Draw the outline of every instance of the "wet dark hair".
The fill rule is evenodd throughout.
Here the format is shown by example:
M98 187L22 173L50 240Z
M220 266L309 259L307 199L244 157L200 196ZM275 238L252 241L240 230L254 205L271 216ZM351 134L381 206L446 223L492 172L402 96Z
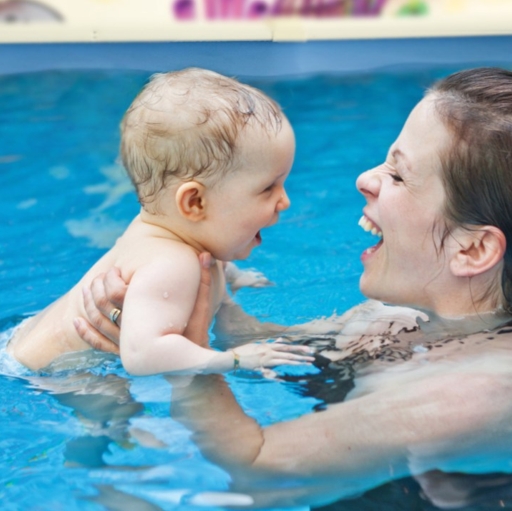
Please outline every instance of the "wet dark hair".
M437 112L454 137L447 153L442 158L442 177L446 194L445 217L451 224L465 227L491 225L501 229L507 241L501 284L506 303L502 305L512 313L512 72L498 68L478 68L458 72L436 83L427 93L434 98Z
M282 125L283 115L279 105L259 90L212 71L196 68L190 68L180 71L153 75L148 83L137 96L125 114L121 124L121 159L135 187L141 205L147 210L158 194L172 178L190 180L198 178L209 179L214 183L235 167L239 135L247 125L259 126L270 134L278 134Z

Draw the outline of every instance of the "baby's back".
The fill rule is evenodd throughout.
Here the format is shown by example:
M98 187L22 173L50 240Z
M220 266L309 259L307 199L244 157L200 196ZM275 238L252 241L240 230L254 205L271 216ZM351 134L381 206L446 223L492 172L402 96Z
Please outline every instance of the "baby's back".
M155 253L163 253L176 242L156 236L151 226L145 224L137 217L109 251L96 262L70 291L35 316L26 321L16 333L8 346L7 351L25 366L35 370L46 367L59 356L65 353L90 349L89 345L80 338L73 325L74 318L87 316L83 306L82 289L89 286L94 278L115 266L119 268L125 282L129 282L136 269L151 259Z

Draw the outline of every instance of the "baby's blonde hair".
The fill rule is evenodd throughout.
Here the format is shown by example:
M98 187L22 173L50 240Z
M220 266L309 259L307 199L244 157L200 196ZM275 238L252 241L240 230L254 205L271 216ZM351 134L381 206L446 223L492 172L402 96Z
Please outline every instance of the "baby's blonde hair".
M180 71L153 75L148 83L137 96L125 114L121 124L121 159L136 189L140 203L146 209L171 179L191 180L199 178L211 179L214 183L232 169L237 150L238 137L246 125L255 123L270 133L277 134L281 128L283 116L279 105L259 90L211 71L195 68L191 68Z

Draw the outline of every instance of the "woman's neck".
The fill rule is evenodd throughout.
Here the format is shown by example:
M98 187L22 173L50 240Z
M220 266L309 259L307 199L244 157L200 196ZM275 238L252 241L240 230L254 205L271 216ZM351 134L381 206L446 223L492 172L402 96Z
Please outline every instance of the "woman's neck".
M454 316L450 316L440 315L432 311L424 311L430 320L424 321L418 318L418 323L421 330L425 333L430 333L434 334L438 332L450 335L467 335L473 333L489 330L493 330L509 322L512 318L509 314L504 311L502 307L490 311Z

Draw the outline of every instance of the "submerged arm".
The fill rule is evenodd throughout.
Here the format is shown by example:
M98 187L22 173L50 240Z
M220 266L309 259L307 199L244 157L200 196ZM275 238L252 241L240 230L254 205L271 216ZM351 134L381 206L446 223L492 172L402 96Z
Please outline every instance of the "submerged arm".
M327 410L260 428L253 419L246 417L223 380L207 376L194 378L193 383L175 396L179 403L175 408L173 388L173 417L182 422L195 433L195 439L206 456L230 470L238 487L245 485L244 491L251 491L251 478L282 481L289 477L291 481L302 480L309 494L302 494L296 504L314 503L329 494L331 499L355 494L393 479L434 469L454 470L465 459L477 459L493 445L501 448L510 436L510 405L503 410L505 399L493 400L493 396L506 390L501 382L493 377L479 374L467 374L461 387L461 374L450 374L430 380L417 381L406 388L395 387L331 406ZM275 494L276 499L284 498L282 491ZM322 480L321 488L310 482Z
M244 413L234 396L223 376L219 375L194 376L191 380L180 377L167 377L172 386L171 416L192 430L196 441L206 456L224 466L251 466L256 459L263 444L263 434L258 424L255 420Z
M270 322L262 322L254 316L247 313L227 295L226 296L215 317L215 323L213 329L215 335L218 343L224 348L237 346L252 340L274 338L286 334L287 327Z

